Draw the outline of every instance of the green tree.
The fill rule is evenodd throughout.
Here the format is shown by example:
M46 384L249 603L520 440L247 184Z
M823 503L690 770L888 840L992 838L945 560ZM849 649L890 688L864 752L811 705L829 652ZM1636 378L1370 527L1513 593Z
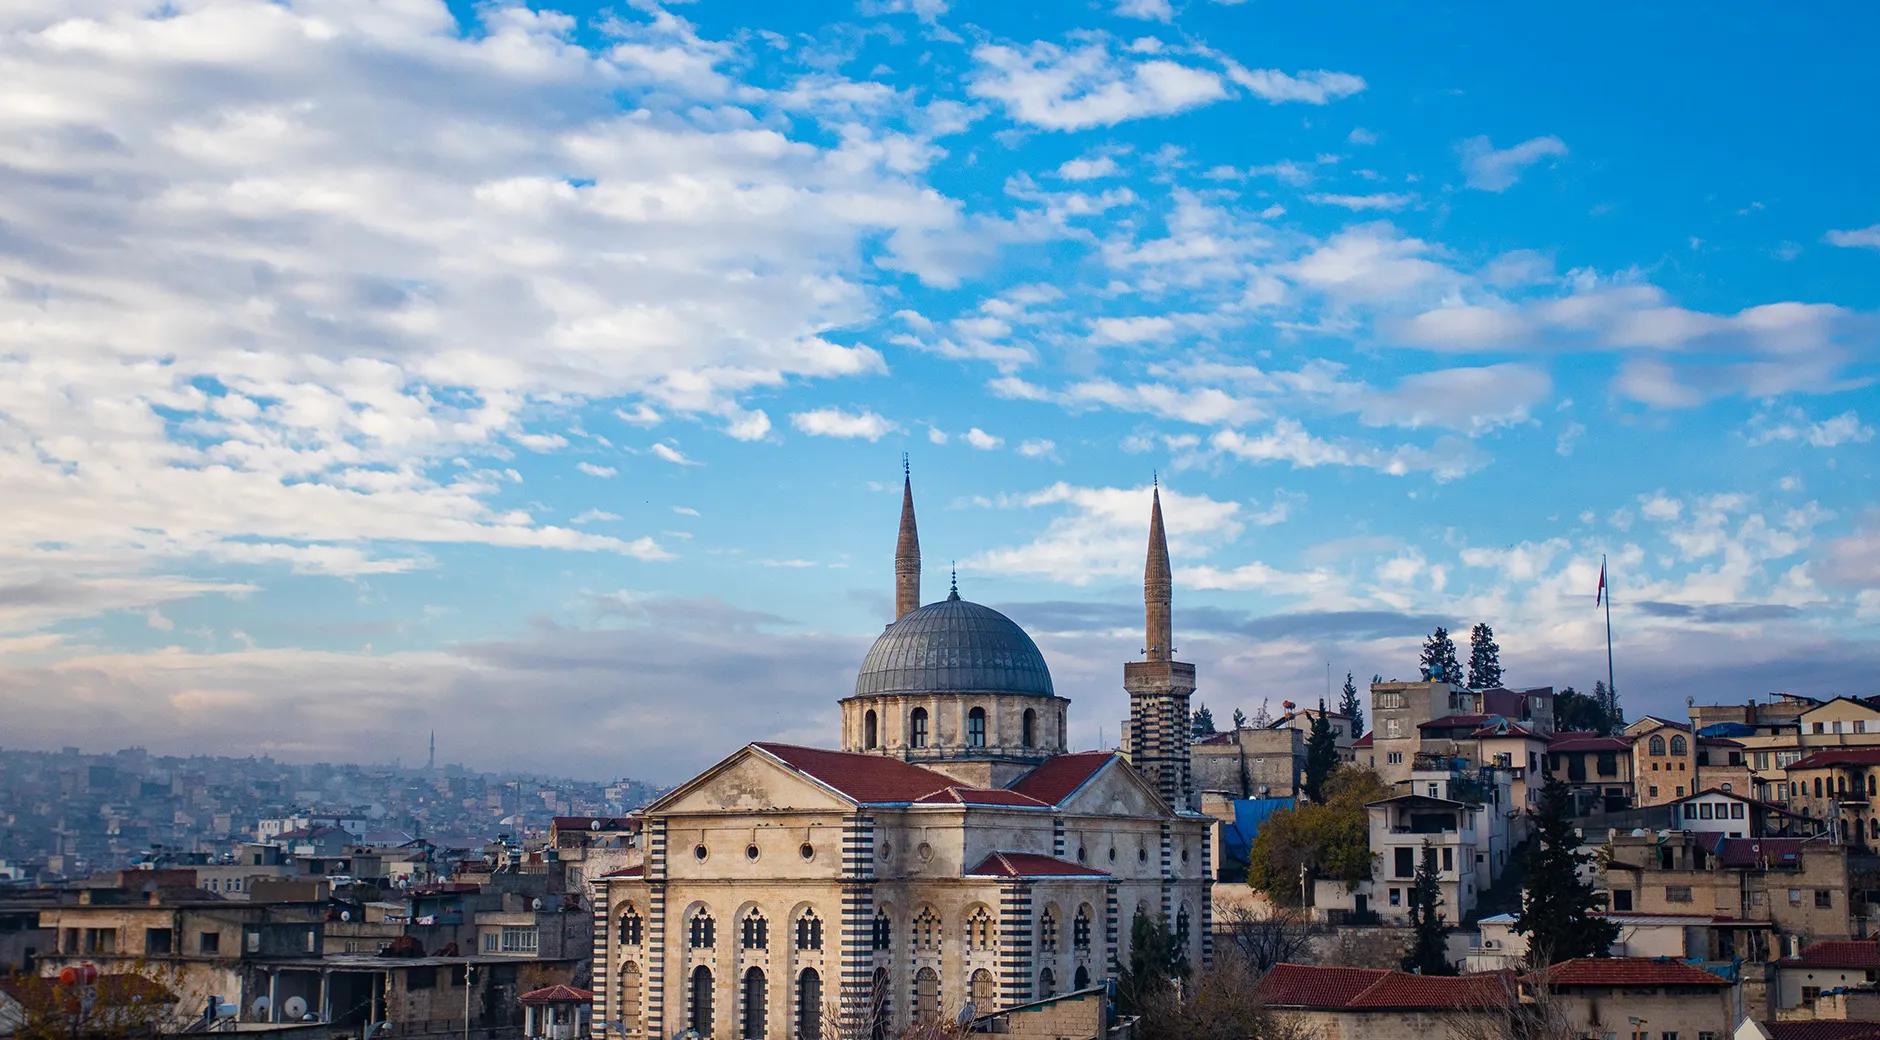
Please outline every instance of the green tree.
M1359 698L1352 673L1348 672L1342 690L1339 711L1351 719L1352 733L1354 737L1362 735L1365 731L1362 705Z
M1470 638L1471 653L1468 674L1468 688L1479 690L1499 687L1502 683L1502 668L1499 661L1499 648L1491 628L1485 621L1474 626Z
M1420 672L1424 680L1436 679L1460 686L1464 678L1457 660L1455 644L1444 627L1438 626L1426 641L1420 657Z
M1198 738L1213 734L1217 731L1210 710L1203 704L1193 711L1192 718L1192 736Z
M1613 724L1599 698L1579 693L1573 687L1566 687L1556 693L1554 703L1555 729L1559 731L1595 732L1603 734L1612 732Z
M1402 970L1427 975L1451 975L1455 972L1446 955L1446 935L1448 931L1440 911L1443 904L1436 867L1436 851L1429 840L1425 839L1420 860L1409 895L1409 911L1412 930L1411 940L1401 962Z
M1175 979L1187 976L1189 969L1185 956L1160 916L1152 917L1139 910L1132 921L1129 960L1127 964L1112 960L1118 1004L1128 1013L1137 1013L1157 1002L1172 989Z
M1246 728L1248 720L1244 712L1240 709L1236 708L1233 713L1232 718L1233 726L1237 730Z
M1373 858L1369 843L1369 820L1365 804L1388 797L1392 793L1373 770L1355 765L1343 765L1323 784L1323 802L1302 804L1275 813L1263 823L1250 849L1249 884L1265 893L1278 904L1300 906L1302 867L1308 878L1325 878L1352 884L1371 878Z
M1624 727L1624 718L1615 689L1608 689L1605 681L1596 681L1593 694L1593 699L1600 704L1608 721L1609 732L1616 732Z
M1336 736L1327 716L1322 698L1319 712L1313 717L1307 742L1304 783L1305 796L1314 803L1323 801L1324 785L1339 765Z
M1569 812L1569 790L1557 777L1549 776L1542 790L1538 809L1533 815L1535 834L1528 854L1527 883L1513 929L1529 938L1529 961L1536 967L1571 958L1606 956L1618 935L1618 924L1594 914L1605 909L1590 880L1583 880L1579 872L1593 857L1580 851Z

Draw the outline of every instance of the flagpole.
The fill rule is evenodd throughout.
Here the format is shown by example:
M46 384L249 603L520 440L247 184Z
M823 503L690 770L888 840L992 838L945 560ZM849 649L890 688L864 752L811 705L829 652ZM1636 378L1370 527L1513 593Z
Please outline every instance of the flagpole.
M1611 624L1611 593L1609 573L1607 569L1606 555L1602 553L1602 576L1605 580L1603 589L1604 597L1607 648L1608 652L1608 699L1616 705L1616 686L1614 681Z

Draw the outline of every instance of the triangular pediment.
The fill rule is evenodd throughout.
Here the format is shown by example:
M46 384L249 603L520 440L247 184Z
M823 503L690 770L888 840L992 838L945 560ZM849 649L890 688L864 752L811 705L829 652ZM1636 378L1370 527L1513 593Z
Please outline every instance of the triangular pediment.
M1170 808L1132 766L1119 757L1099 771L1060 803L1064 812L1075 814L1092 814L1146 816L1170 815Z
M747 745L647 807L648 814L743 812L787 810L848 811L856 804L823 784L777 760L754 745Z

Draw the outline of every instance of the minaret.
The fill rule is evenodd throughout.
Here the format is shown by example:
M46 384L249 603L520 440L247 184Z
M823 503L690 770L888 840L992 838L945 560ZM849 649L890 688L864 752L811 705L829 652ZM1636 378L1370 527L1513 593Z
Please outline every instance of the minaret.
M1153 489L1149 537L1144 580L1145 622L1144 660L1125 664L1125 687L1130 696L1131 716L1127 726L1126 749L1131 763L1160 792L1165 801L1178 810L1191 808L1190 730L1189 699L1195 688L1195 666L1172 659L1172 576L1157 482Z
M895 581L895 617L897 621L920 606L920 583L921 559L911 487L911 472L905 453L903 457L904 479L902 510L894 561Z

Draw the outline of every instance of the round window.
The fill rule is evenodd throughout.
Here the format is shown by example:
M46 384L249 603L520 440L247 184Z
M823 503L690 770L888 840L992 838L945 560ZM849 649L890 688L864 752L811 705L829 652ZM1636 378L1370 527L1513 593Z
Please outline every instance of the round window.
M707 847L703 844L697 844L692 851L696 859L700 861L704 861L708 855Z
M755 844L751 844L746 847L745 854L748 859L753 861L759 859L759 848Z
M1117 850L1113 847L1111 847L1108 852L1108 857L1111 862L1115 862L1117 855Z
M1087 861L1087 847L1080 845L1077 851L1077 859L1080 863Z
M933 851L931 846L927 842L922 842L917 848L917 854L923 863L932 858Z
M814 859L815 851L813 846L810 842L805 842L800 845L799 851L802 858L807 861Z

